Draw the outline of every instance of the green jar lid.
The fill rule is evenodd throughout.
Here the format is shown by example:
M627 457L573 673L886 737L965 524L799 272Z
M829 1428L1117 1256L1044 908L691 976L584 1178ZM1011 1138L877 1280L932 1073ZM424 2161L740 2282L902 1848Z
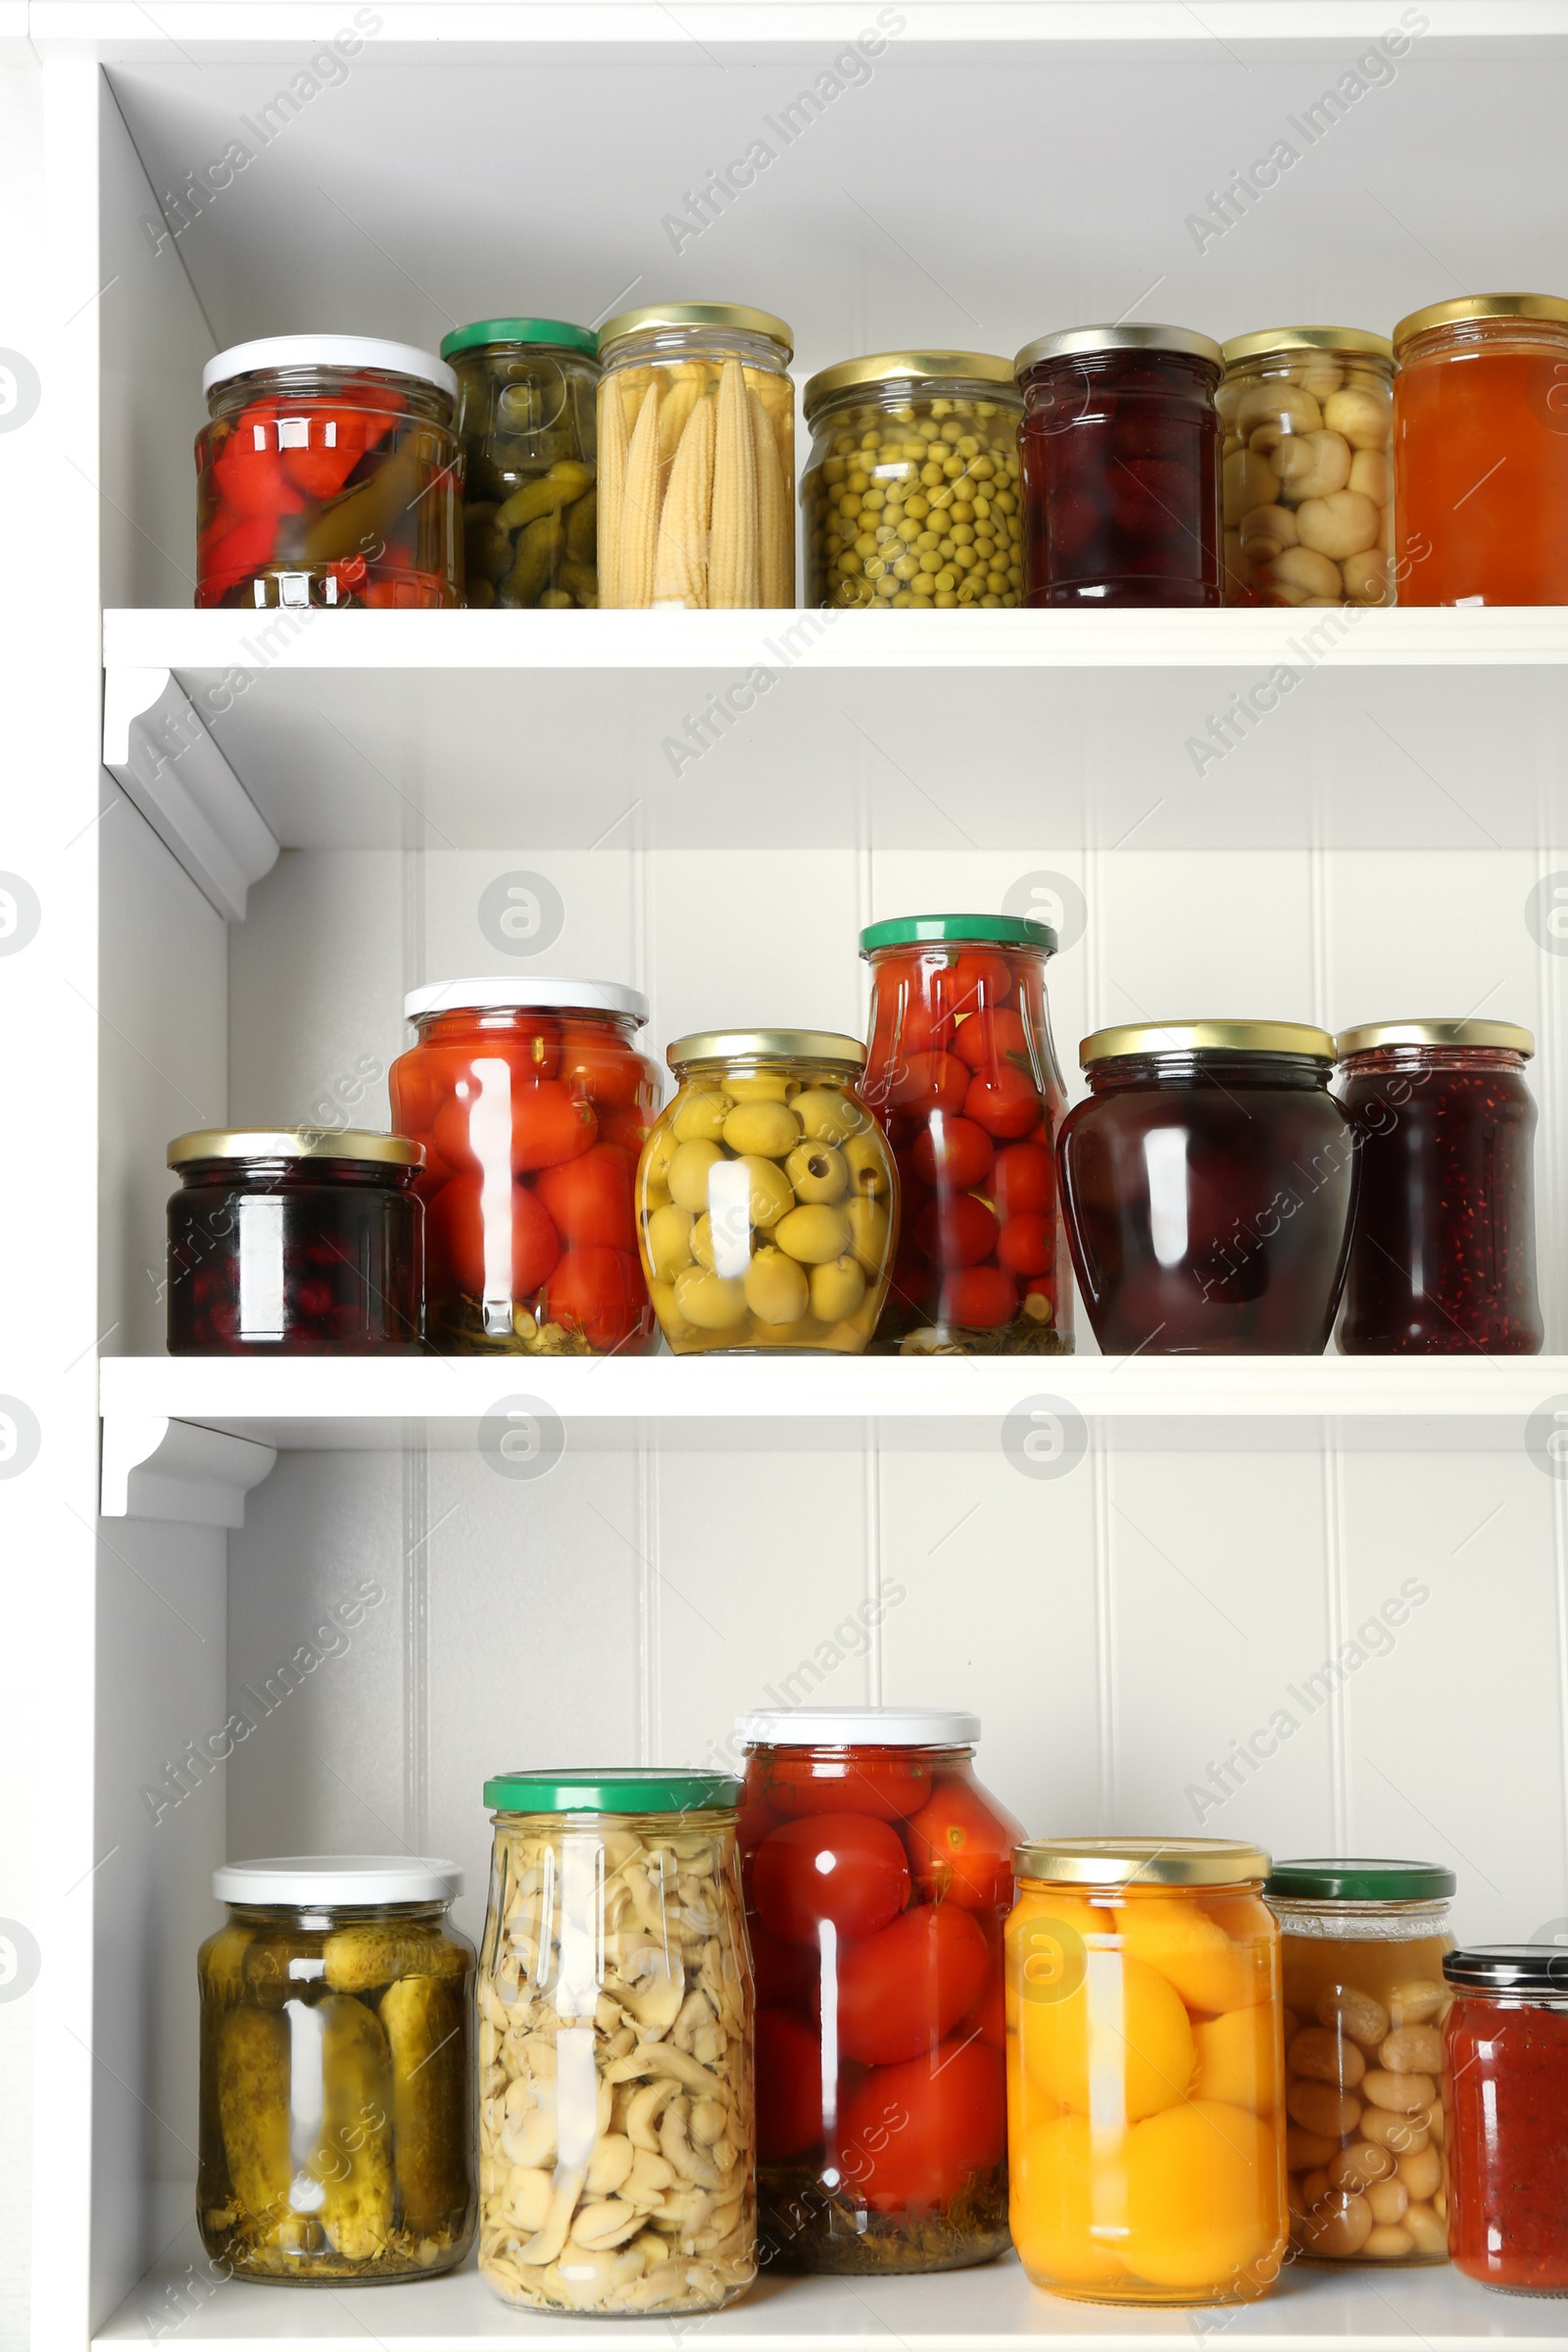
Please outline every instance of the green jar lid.
M599 1771L583 1769L520 1771L486 1781L483 1791L485 1805L495 1812L556 1814L679 1813L739 1808L744 1786L739 1779L705 1772L626 1767Z
M1383 1902L1443 1900L1453 1895L1456 1886L1455 1873L1442 1866L1412 1860L1320 1857L1276 1862L1264 1886L1265 1896L1285 1901Z
M984 914L932 914L887 920L866 927L859 935L859 950L862 956L887 948L922 944L990 944L1017 948L1033 948L1053 955L1058 947L1057 935L1053 927L1036 919Z
M596 359L599 341L593 331L568 322L549 318L514 318L477 320L454 330L444 337L439 350L443 360L481 346L509 343L541 345L573 350Z

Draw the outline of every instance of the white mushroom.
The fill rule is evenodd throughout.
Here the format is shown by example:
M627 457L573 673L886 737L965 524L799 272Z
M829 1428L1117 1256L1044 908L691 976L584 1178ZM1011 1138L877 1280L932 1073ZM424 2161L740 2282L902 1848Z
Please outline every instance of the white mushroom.
M588 2195L608 2196L620 2188L632 2169L636 2152L629 2136L612 2132L597 2140L589 2160L585 2184Z
M688 2123L689 2103L683 2098L671 2102L660 2124L660 2144L662 2155L681 2179L705 2188L716 2188L719 2184L718 2172L710 2155L694 2146L690 2138Z
M693 2138L710 2146L717 2140L725 2129L726 2111L720 2102L702 2097L694 2102L691 2109L690 2126Z
M1314 600L1339 604L1341 600L1342 582L1339 568L1327 558L1311 550L1298 546L1284 550L1272 566L1271 581L1274 591L1289 605L1303 605Z
M671 2076L681 2086L700 2095L718 2096L722 2094L722 2086L717 2077L705 2066L665 2042L656 2041L642 2044L637 2050L612 2063L607 2070L607 2080L612 2083L641 2077Z
M549 2213L553 2186L551 2175L542 2170L514 2167L510 2171L499 2204L500 2217L512 2228L531 2234L543 2227Z
M1303 499L1296 513L1300 544L1338 562L1374 548L1381 528L1381 512L1371 499L1348 488L1321 498Z
M1375 390L1364 383L1334 393L1325 406L1324 420L1330 431L1342 435L1356 450L1381 450L1387 447L1391 430L1392 405L1390 395L1380 386Z
M626 2133L634 2148L659 2154L658 2125L664 2109L678 2091L680 2085L671 2078L667 2077L645 2085L630 2097L626 2112Z
M639 2147L636 2151L631 2169L619 2188L621 2197L645 2211L652 2211L662 2204L665 2191L674 2186L676 2179L673 2169L663 2157Z
M687 1997L672 2025L668 2038L678 2048L692 2054L694 2047L694 2036L700 2027L710 2026L713 2021L713 2010L703 1991L697 1987Z
M583 2205L572 2221L571 2237L575 2245L595 2249L617 2246L635 2234L642 2226L643 2217L637 2208L617 2198L611 2198L604 2201Z
M1244 514L1270 501L1276 494L1276 476L1267 459L1250 449L1245 449L1225 459L1222 467L1224 520L1227 525L1238 525Z
M1341 567L1347 595L1354 604L1372 606L1392 603L1392 574L1388 556L1380 550L1374 549L1348 559Z
M1259 425L1273 424L1299 433L1319 430L1325 421L1317 400L1310 391L1286 379L1276 378L1249 384L1243 391L1235 419L1236 429L1244 435L1252 434Z
M584 2168L558 2166L552 2184L550 2207L544 2222L529 2240L519 2250L518 2259L525 2266L543 2267L555 2261L565 2241L586 2178Z
M1385 449L1356 449L1352 459L1348 483L1349 489L1367 497L1380 507L1386 507L1391 501L1393 490L1393 474L1391 461Z
M510 2165L524 2169L541 2168L553 2162L558 2147L554 2085L518 2079L509 2088L506 2103L507 2120L500 2136L501 2151Z
M1284 549L1298 544L1298 534L1296 516L1289 509L1277 504L1268 504L1255 509L1243 517L1240 529L1240 544L1242 552L1252 561L1270 561Z
M1352 455L1347 441L1331 429L1283 439L1270 454L1268 466L1282 487L1284 499L1294 505L1306 498L1326 496L1346 486ZM1248 504L1265 504L1264 496Z

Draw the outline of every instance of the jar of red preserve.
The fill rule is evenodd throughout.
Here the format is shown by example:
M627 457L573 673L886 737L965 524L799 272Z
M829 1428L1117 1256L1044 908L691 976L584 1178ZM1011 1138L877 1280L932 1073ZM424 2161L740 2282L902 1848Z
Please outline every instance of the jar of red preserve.
M974 1779L975 1715L939 1709L848 1706L756 1712L739 1718L736 1737L749 1750L740 1841L757 1988L759 2223L763 2258L788 2269L849 2275L906 2274L962 2268L988 2259L1008 2244L1003 1930L1012 1900L1012 1849L1022 1831Z
M1535 1263L1533 1153L1537 1109L1523 1073L1535 1046L1530 1031L1507 1023L1471 1019L1384 1022L1342 1032L1337 1041L1344 1104L1351 1119L1361 1168L1339 1345L1346 1353L1540 1352L1544 1341Z
M632 1179L658 1098L659 1074L634 1042L650 1008L639 992L612 983L537 979L450 981L416 990L404 1002L418 1038L388 1073L394 1120L426 1148L418 1189L426 1204L426 1340L437 1351L539 1354L644 1353L654 1346L655 1324L637 1253Z
M1443 1972L1455 1996L1445 2027L1442 2086L1447 2141L1448 2180L1447 2239L1450 2259L1458 2269L1487 2286L1524 2294L1568 2295L1568 1952L1555 1945L1480 1945L1447 1954Z
M1215 395L1224 368L1221 345L1186 328L1124 322L1049 333L1018 352L1014 369L1026 403L1020 438L1025 524L1025 604L1057 608L1216 608L1222 605L1220 434Z
M895 918L862 930L859 949L872 967L872 996L865 1092L893 1146L900 1179L900 1239L893 1277L875 1344L882 1352L1058 1353L1072 1349L1072 1293L1055 1196L1054 1144L1066 1100L1049 1026L1044 965L1058 944L1054 929L1036 920L970 913Z

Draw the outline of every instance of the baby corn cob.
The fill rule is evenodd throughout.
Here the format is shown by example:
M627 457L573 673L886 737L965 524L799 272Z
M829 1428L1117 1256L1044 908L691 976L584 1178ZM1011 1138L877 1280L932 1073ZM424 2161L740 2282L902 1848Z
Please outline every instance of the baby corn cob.
M627 439L623 409L617 385L612 375L602 386L599 405L598 569L600 604L608 609L618 606L618 565L621 506L627 460Z
M658 523L660 392L657 382L651 382L645 391L627 456L618 543L617 604L623 609L645 609L652 603Z
M706 388L706 378L700 373L673 376L661 403L659 445L661 498L667 497L671 470L687 423Z
M759 602L758 485L752 416L741 361L732 358L724 362L718 391L708 601L711 609L753 609Z
M759 602L763 608L793 608L793 521L773 427L760 395L755 390L748 395L752 416L757 484L757 525L759 567Z
M716 407L712 399L702 399L689 418L676 452L662 512L657 546L653 606L707 609Z

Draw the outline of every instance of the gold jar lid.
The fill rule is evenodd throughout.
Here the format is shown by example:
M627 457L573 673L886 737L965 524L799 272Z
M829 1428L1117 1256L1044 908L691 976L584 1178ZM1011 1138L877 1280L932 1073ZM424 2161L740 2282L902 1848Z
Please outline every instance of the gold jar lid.
M717 303L641 305L618 315L599 329L599 354L603 360L611 344L633 334L664 329L699 328L762 335L781 345L786 365L793 356L793 332L789 324L773 315L747 306Z
M1247 1841L1179 1837L1159 1838L1087 1837L1030 1840L1014 1848L1013 1867L1016 1878L1087 1886L1216 1886L1265 1879L1271 1867L1269 1855Z
M842 1063L860 1069L866 1060L863 1043L845 1034L786 1029L757 1029L722 1032L692 1033L668 1045L665 1057L672 1072L691 1065L762 1059Z
M1365 1052L1401 1046L1507 1051L1528 1057L1535 1054L1535 1038L1528 1029L1509 1023L1468 1018L1455 1020L1422 1019L1367 1024L1340 1032L1335 1041L1338 1058Z
M424 1146L405 1137L365 1131L298 1127L267 1130L213 1129L189 1132L173 1140L168 1147L167 1164L174 1169L198 1161L295 1158L336 1159L417 1167L423 1165Z
M1081 1041L1079 1052L1081 1068L1101 1061L1152 1054L1222 1052L1305 1057L1331 1062L1336 1058L1334 1038L1326 1031L1305 1024L1266 1021L1178 1021L1166 1023L1145 1022L1103 1028Z
M1568 323L1568 300L1542 294L1510 293L1473 296L1453 299L1425 307L1401 318L1394 329L1393 346L1396 355L1402 345L1430 329L1443 325L1492 319L1520 318Z
M1314 351L1375 357L1392 363L1393 345L1390 338L1366 330L1345 327L1297 325L1257 331L1227 340L1221 347L1226 368L1248 360L1271 355Z
M802 397L806 418L809 424L814 410L841 391L893 382L905 393L917 392L923 382L960 380L981 385L989 392L999 390L1017 400L1012 363L996 355L953 350L889 352L847 361L820 371L808 380Z
M1111 352L1169 353L1222 365L1222 346L1203 334L1183 327L1153 323L1120 321L1054 331L1026 344L1016 355L1013 365L1016 377L1043 361Z

